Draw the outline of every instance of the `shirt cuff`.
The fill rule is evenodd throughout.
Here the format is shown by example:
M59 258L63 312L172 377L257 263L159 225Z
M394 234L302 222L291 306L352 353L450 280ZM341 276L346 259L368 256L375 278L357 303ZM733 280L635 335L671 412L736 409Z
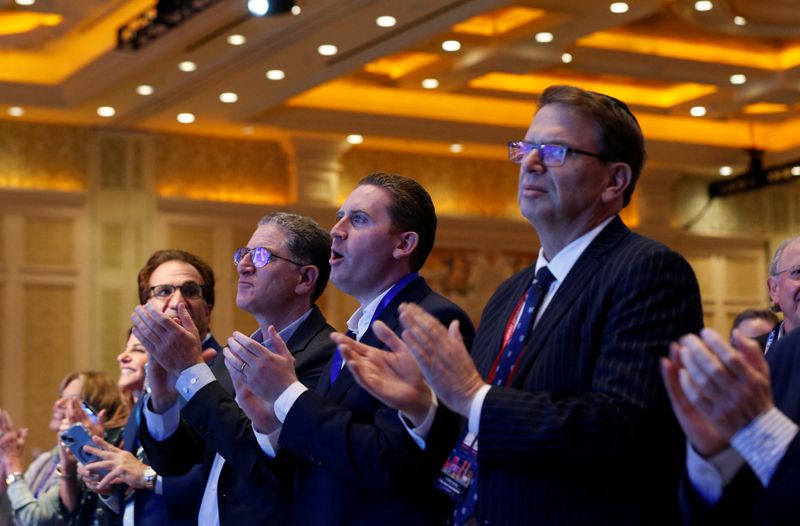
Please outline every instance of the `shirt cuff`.
M479 432L480 418L484 401L491 387L489 384L486 384L480 388L475 395L471 403L468 419L468 432L478 437Z
M288 387L284 391L275 401L274 406L274 410L276 417L282 425L291 408L299 396L309 389L300 382L296 381Z
M200 363L187 368L181 372L176 382L176 388L180 394L187 402L201 389L216 379L213 373L208 365L204 363Z
M753 421L733 435L731 439L731 444L745 459L764 486L768 485L776 469L798 431L798 426L779 410L774 407L753 420Z
M412 423L399 411L397 412L401 422L416 444L423 450L426 448L426 440L433 424L438 406L438 400L435 393L431 389L432 401L425 419L420 425L414 428L411 427Z
M154 440L159 441L163 441L173 434L178 428L180 421L180 413L179 404L175 403L163 413L159 414L152 411L148 399L143 405L143 411L148 431Z
M157 475L155 481L154 489L154 493L158 495L163 495L163 479L161 475Z
M687 441L687 471L688 477L696 491L707 504L714 504L720 500L724 486L728 484L745 462L734 448L728 448L709 459L702 457Z
M260 433L253 428L253 432L259 445L264 453L271 458L274 458L277 454L279 434L282 428L280 426L278 429L268 434Z

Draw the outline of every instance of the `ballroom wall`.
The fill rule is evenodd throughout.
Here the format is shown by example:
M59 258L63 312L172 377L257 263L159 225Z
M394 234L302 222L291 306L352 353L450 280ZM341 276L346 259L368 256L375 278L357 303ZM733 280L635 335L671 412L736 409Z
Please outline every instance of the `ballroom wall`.
M234 249L247 241L259 217L271 210L288 210L314 216L325 229L332 225L337 207L360 177L373 170L393 171L416 178L430 190L440 215L437 245L423 273L436 288L463 306L477 322L483 305L498 283L536 258L537 236L518 214L516 204L516 166L504 161L381 150L324 139L237 140L187 135L167 135L0 121L0 406L9 410L18 422L31 428L31 446L44 449L53 442L45 427L59 380L73 369L102 369L117 377L115 358L122 347L131 311L137 300L135 274L153 249L181 247L207 259L217 274L217 300L212 317L212 331L222 341L234 330L252 331L255 322L234 305L236 274L231 259ZM749 306L766 306L765 283L769 255L781 238L797 230L800 219L800 193L791 187L715 202L691 228L683 227L705 204L705 182L654 168L645 172L633 203L623 216L628 224L687 255L700 281L707 325L726 332L735 313ZM334 325L341 327L356 305L352 299L329 287L319 303Z

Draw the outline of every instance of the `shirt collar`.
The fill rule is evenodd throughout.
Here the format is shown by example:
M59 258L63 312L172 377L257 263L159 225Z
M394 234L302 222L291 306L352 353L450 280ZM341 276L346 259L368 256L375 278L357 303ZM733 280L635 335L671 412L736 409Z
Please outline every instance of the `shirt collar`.
M385 290L366 305L361 307L355 311L347 321L347 328L356 335L355 339L360 341L361 338L368 329L371 321L378 306L384 297L392 288L395 285L393 284Z
M543 249L540 248L535 268L537 272L542 267L547 266L550 271L559 283L563 281L578 259L589 245L599 234L616 216L611 216L591 230L582 235L571 242L554 256L552 260L548 262L544 255Z
M284 342L288 342L298 328L308 317L311 313L313 309L309 309L298 318L282 329L278 333L280 337ZM269 348L270 338L266 338L259 327L251 336L252 339Z

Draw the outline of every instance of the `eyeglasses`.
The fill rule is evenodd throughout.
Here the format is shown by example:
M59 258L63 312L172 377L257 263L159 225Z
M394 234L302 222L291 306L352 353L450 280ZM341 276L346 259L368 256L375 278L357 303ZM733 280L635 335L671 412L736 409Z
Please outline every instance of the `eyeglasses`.
M561 166L565 163L566 155L570 152L593 157L608 161L615 161L612 158L604 154L593 153L558 144L537 144L524 141L510 141L508 144L508 157L513 162L519 164L534 150L538 150L540 162L545 166L557 167Z
M303 266L303 264L277 255L273 253L265 247L258 247L252 248L240 247L234 252L233 261L237 267L247 254L251 254L251 261L256 268L261 268L265 266L270 262L272 258L280 259L294 264L298 266Z
M788 276L790 279L800 281L800 266L795 266L784 270L778 271L773 275L777 276L784 273L788 273Z
M182 296L186 299L197 299L202 298L203 295L202 286L196 282L190 281L180 285L173 285L167 284L150 287L150 293L152 297L161 300L168 300L172 297L176 290L180 289Z

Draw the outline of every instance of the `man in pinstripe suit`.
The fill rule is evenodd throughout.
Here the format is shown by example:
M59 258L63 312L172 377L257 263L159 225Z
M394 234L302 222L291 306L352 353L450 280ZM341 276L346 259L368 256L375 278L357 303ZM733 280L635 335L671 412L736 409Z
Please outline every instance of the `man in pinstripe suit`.
M625 104L611 97L568 86L547 88L524 140L509 143L509 158L520 165L518 196L520 210L538 233L541 243L537 262L502 284L485 307L470 357L458 338L456 325L447 329L411 304L401 307L402 337L440 401L468 419L468 430L477 437L477 505L458 499L459 521L507 525L530 524L669 524L678 521L677 490L682 465L683 441L659 376L659 357L666 354L669 342L702 326L700 296L694 272L681 256L660 244L631 232L617 215L629 202L644 161L644 142L638 123ZM411 397L398 395L398 377L392 377L381 354L346 343L348 363L361 382L402 411ZM532 310L532 329L524 334L518 355L510 351L509 335L519 336L520 311L537 271L545 266L554 278ZM513 362L502 373L507 354ZM368 372L381 371L379 383Z

